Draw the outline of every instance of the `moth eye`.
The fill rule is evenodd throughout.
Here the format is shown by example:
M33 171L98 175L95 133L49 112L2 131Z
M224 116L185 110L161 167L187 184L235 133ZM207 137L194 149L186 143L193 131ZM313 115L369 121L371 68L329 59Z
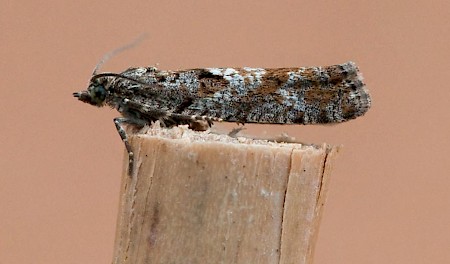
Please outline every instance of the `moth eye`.
M94 86L90 91L91 99L91 101L99 105L101 105L106 98L107 92L103 85L96 85L98 86Z

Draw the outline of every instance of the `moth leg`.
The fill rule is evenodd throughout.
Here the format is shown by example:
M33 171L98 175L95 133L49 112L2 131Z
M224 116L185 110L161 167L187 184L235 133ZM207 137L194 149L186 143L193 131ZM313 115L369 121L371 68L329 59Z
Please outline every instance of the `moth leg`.
M151 106L133 101L128 99L124 99L123 104L127 106L128 111L132 111L136 115L137 119L144 119L148 120L155 121L159 120L160 122L161 127L167 127L165 120L167 117L167 111L162 109L158 109L154 108ZM131 119L132 123L144 126L147 123L139 122L141 120Z
M209 127L210 126L212 125L214 121L218 121L219 122L224 121L220 118L206 116L192 115L179 114L173 113L167 113L169 114L167 115L175 120L191 122L196 121L204 121L208 122Z
M132 124L140 126L144 126L145 124L144 122L140 122L139 120L132 119L124 117L118 117L113 119L114 123L119 134L121 138L125 145L125 147L128 153L129 160L129 164L128 168L129 168L128 172L129 176L133 170L134 164L134 154L132 150L131 146L128 140L128 137L124 128L122 125L124 123Z
M247 129L243 126L235 128L233 128L228 134L229 137L236 138L238 133L242 132L240 131Z
M172 113L168 113L167 117L174 121L175 125L185 124L189 124L189 128L196 131L205 131L212 126L213 122L216 121L222 121L222 119L213 117L206 116L190 115Z
M165 122L163 117L160 117L158 120L160 124L161 127L165 128L169 127L165 124L167 123Z

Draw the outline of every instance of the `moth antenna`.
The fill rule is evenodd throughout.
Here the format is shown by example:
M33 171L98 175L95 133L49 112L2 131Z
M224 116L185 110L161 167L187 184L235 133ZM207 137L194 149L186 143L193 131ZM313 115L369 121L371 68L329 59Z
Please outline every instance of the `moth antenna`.
M130 77L125 76L121 74L113 73L99 73L101 74L96 74L92 77L90 81L92 82L96 80L97 79L104 77L113 77L125 79L132 82L136 82L135 83L147 86L148 84L144 82L140 81Z
M112 57L121 52L134 47L144 40L144 39L148 37L148 33L144 33L136 39L130 43L129 43L110 52L104 55L94 69L93 74L91 75L96 75L99 68L107 61Z

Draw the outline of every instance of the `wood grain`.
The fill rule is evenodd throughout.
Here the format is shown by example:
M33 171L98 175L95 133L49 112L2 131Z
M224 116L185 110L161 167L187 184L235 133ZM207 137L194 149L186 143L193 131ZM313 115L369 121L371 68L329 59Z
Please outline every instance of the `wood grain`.
M206 132L195 132L182 128L152 130L151 134L138 134L130 138L136 155L136 169L130 177L124 167L113 264L137 263L311 263L321 215L331 170L331 163L339 149L325 145L317 147L229 137L224 135L213 135Z

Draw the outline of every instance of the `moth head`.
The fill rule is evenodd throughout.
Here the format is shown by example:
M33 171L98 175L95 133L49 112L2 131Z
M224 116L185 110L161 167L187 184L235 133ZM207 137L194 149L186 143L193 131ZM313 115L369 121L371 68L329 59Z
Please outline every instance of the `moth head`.
M81 101L93 105L100 107L104 105L108 92L105 87L101 82L92 81L87 89L88 90L73 93L73 96L77 98Z
M108 97L114 97L114 92L120 84L115 81L122 80L120 81L125 81L143 86L148 86L148 84L130 77L125 76L121 74L113 73L102 73L95 75L91 78L89 86L86 91L76 92L72 95L77 98L81 101L99 107L104 106L106 101L108 101ZM121 84L123 86L127 87L127 84Z

